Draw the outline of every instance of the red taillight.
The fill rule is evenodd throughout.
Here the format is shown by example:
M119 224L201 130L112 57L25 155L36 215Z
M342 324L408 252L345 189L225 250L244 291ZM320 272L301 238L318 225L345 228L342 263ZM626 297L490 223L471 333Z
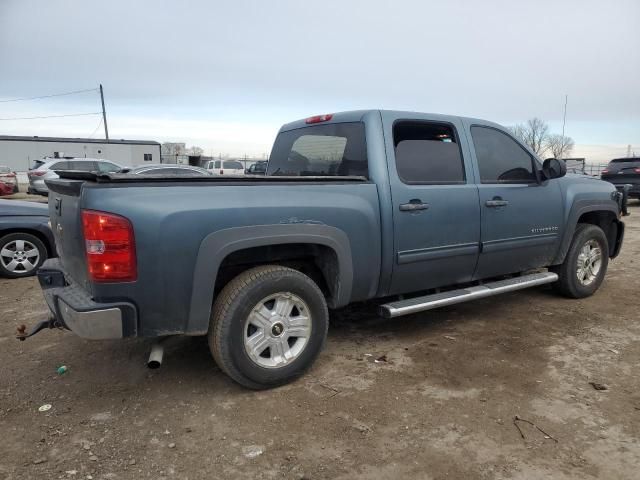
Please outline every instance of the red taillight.
M640 168L635 168L634 171L634 173L640 173Z
M605 169L601 171L601 174L605 174L609 173L609 170Z
M223 175L224 173L225 172L221 169L219 173L221 174L219 175Z
M134 235L132 226L128 219L114 214L89 210L82 210L82 220L89 277L96 282L122 282L135 281L137 277L137 272Z
M324 122L332 120L333 114L325 114L323 115L318 115L307 118L305 121L306 124L312 124Z
M34 170L28 172L28 176L41 176L45 175L46 171L42 170Z

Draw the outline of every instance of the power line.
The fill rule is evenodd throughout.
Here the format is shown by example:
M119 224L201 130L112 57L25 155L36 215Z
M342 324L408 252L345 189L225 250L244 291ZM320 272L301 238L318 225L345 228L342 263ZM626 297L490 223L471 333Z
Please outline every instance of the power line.
M55 115L44 116L22 117L0 118L0 121L17 120L24 120L41 119L54 118L67 117L78 116L97 115L101 115L102 113L101 111L99 112L77 113L73 114Z
M91 89L87 89L68 92L53 94L41 96L29 97L18 98L14 99L0 100L0 103L14 102L21 101L26 101L40 99L55 97L64 96L82 93L89 92L97 91L99 89L93 88Z
M103 120L101 117L97 126L88 138L92 138L93 136L98 130L102 124Z

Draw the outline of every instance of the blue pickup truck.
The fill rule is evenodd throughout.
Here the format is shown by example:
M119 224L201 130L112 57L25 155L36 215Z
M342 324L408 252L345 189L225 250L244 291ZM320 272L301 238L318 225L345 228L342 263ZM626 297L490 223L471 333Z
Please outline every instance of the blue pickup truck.
M541 160L500 125L477 119L409 112L369 110L315 116L283 126L275 141L265 176L215 177L132 176L111 173L61 172L59 179L48 181L50 213L59 258L48 260L39 272L39 280L53 316L46 325L66 327L84 338L163 337L174 335L207 335L212 354L220 368L236 381L249 388L267 388L289 382L307 369L320 352L327 334L329 311L356 302L377 299L381 314L390 318L546 283L555 283L559 292L574 299L589 296L601 286L609 260L618 254L623 239L622 196L607 181L567 174L564 162L554 159Z

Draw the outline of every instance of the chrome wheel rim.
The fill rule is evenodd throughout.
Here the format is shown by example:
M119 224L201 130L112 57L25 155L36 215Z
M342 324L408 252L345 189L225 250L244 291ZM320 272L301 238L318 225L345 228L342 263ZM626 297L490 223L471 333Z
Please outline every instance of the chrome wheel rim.
M244 344L246 353L253 362L261 367L268 368L281 368L291 363L300 356L308 344L312 330L312 318L307 304L298 296L289 292L280 292L266 297L255 305L246 320L244 328Z
M15 240L6 244L0 251L0 261L5 269L10 272L19 274L31 272L38 264L40 257L40 253L37 247L32 243L26 240Z
M578 280L582 285L587 286L591 285L597 278L602 266L602 250L598 242L592 239L587 241L583 246L578 256L576 274Z

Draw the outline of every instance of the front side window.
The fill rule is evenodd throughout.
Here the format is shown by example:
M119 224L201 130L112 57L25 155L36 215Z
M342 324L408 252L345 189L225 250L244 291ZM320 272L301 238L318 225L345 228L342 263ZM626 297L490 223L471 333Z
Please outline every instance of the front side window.
M91 161L78 161L74 162L71 162L71 170L86 171L94 171L96 170L96 166L95 162Z
M282 132L276 138L267 169L267 175L304 176L367 176L368 172L364 128L362 122L352 122L310 126L288 131Z
M537 180L533 170L533 157L513 139L505 133L493 128L487 127L473 126L471 131L480 173L481 183L532 183Z
M395 124L393 130L397 174L403 182L409 184L457 184L466 182L462 156L453 127L447 124L409 121L400 121Z

